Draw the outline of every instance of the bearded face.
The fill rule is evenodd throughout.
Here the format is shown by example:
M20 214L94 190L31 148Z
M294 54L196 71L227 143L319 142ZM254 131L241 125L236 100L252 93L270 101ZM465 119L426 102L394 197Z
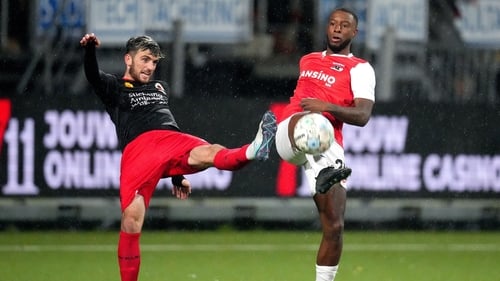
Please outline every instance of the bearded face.
M340 53L344 50L349 47L352 41L352 38L341 40L337 43L333 43L330 41L328 36L326 36L327 42L327 48L331 50L332 52L332 53L336 54Z
M159 61L159 57L154 56L149 50L141 50L134 53L126 54L125 57L125 61L127 68L124 78L143 83L149 82L153 76L155 70Z

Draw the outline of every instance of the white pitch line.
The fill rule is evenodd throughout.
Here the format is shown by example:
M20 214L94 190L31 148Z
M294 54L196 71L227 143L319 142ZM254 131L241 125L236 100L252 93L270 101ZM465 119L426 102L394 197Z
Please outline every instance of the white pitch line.
M141 250L147 252L171 251L190 252L195 252L212 251L216 252L227 251L317 251L318 245L314 244L292 244L288 245L278 244L193 244L141 244ZM375 252L379 251L384 252L390 251L394 252L407 251L419 252L420 251L434 251L469 252L500 252L500 244L450 244L395 243L391 244L344 244L344 251L368 251ZM48 245L33 244L29 245L0 245L0 252L107 252L116 251L116 245L110 244L105 244L101 245L95 244L89 245L85 244L61 245Z

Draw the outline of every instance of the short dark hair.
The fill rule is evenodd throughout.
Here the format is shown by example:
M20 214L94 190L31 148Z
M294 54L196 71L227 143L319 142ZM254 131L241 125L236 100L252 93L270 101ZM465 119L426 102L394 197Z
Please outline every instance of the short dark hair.
M354 11L350 9L343 7L339 7L341 8L337 8L333 10L330 14L330 15L337 11L340 11L351 14L353 16L356 26L358 26L358 17Z
M126 46L126 53L136 52L140 50L149 50L155 56L160 58L164 58L164 54L161 51L159 44L149 36L143 35L135 37L132 37L127 41Z

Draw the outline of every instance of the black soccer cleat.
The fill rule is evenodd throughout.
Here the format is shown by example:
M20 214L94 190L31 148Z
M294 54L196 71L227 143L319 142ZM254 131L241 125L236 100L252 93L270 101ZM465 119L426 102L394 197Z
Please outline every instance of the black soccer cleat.
M321 194L325 194L331 189L333 185L349 177L352 171L351 169L346 167L337 169L333 167L326 167L321 170L316 178L316 192Z

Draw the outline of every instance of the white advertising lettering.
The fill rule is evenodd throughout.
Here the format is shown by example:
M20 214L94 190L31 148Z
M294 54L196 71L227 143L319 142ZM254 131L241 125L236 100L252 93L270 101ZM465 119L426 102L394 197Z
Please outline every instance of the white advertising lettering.
M37 170L41 170L44 182L49 189L54 191L65 190L94 190L119 189L121 151L119 150L114 126L106 112L96 111L49 110L44 113L45 126L36 125L36 119L28 118L23 121L16 118L10 120L4 138L7 147L4 151L7 155L6 183L0 191L5 195L36 195L40 194L40 188L35 185L35 175ZM193 189L222 190L228 189L232 181L232 172L211 168L192 175L185 176L190 180ZM35 128L45 128L41 144L36 142ZM160 181L158 188L171 188L170 179ZM36 145L42 145L47 152L43 154L35 154ZM35 166L35 155L44 157L40 161L41 167Z
M360 127L345 125L343 132L346 163L354 171L348 181L349 190L370 191L396 191L415 192L419 191L438 192L500 192L500 155L468 155L464 154L452 155L431 154L427 156L413 153L406 153L407 132L410 125L408 116L373 116L365 127ZM308 185L303 175L302 181L297 188L299 196L309 196L309 191Z
M421 187L420 173L421 160L421 156L416 154L385 154L381 155L375 154L355 154L357 155L346 154L347 163L353 169L353 173L348 182L349 187L358 190L383 191L418 191Z
M35 173L35 142L35 121L29 117L21 123L17 118L13 118L9 121L9 125L4 137L6 143L8 147L7 154L7 182L1 191L6 195L37 195L39 192L39 188L35 185L35 181L34 177Z
M390 152L399 153L404 152L409 121L406 116L374 116L365 127L361 127L345 125L344 127L343 134L346 141L344 143L344 148L346 151L350 151L358 153L365 151L373 153L382 152Z
M451 155L438 155L434 154L428 156L423 167L423 176L425 184L429 191L450 191L457 192L470 191L475 192L482 191L484 192L491 191L500 192L500 156L460 155L455 156Z
M52 150L47 155L44 162L44 177L50 189L69 189L73 188L78 189L116 189L119 185L119 169L121 153L114 151L98 151L94 153L87 151L65 151L63 152Z
M3 137L2 158L2 183L0 191L2 195L14 196L39 195L75 190L91 192L102 190L119 190L119 182L121 153L119 149L114 126L106 112L94 110L67 110L46 110L40 118L10 118ZM378 115L372 117L366 127L343 126L346 164L354 170L347 183L350 190L357 191L382 192L475 193L500 193L500 154L487 154L443 153L433 152L432 147L422 149L431 153L416 153L406 143L414 144L420 140L409 140L410 118L406 116L396 116ZM191 182L193 190L225 191L229 189L233 181L233 172L210 168L201 172L186 176ZM296 185L297 196L309 196L309 185L302 175ZM156 189L166 190L171 188L171 179L162 179ZM421 137L426 137L424 133L420 132Z
M45 113L45 121L49 128L44 136L43 141L46 148L52 149L60 146L66 149L72 149L76 147L87 149L94 145L99 149L116 149L117 145L117 139L115 135L115 130L114 126L105 112L91 111L86 112L82 111L78 111L74 112L69 110L65 110L61 112L50 110Z
M43 162L43 173L45 181L50 189L117 189L119 185L119 169L121 153L117 149L117 140L115 134L114 126L105 112L91 111L78 111L64 110L60 112L53 110L45 111L44 119L49 128L43 138L43 145L49 150Z

